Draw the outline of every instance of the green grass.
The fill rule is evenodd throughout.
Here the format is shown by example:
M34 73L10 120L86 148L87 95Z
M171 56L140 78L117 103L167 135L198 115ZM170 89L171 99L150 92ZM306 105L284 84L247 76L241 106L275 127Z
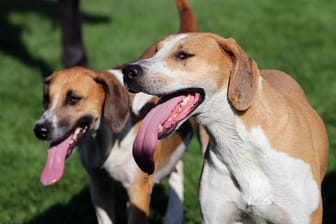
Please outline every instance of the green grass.
M49 71L62 68L60 57L60 32L57 1L37 0L25 1L13 0L0 3L0 142L0 223L13 224L24 223L29 224L62 223L95 223L95 216L90 200L87 185L87 177L76 155L68 162L63 180L53 186L45 188L39 184L39 176L45 161L47 145L35 139L32 130L35 120L42 114L41 97L41 77ZM325 121L330 139L330 157L327 180L324 186L327 206L325 223L335 223L335 181L336 155L334 151L336 143L336 79L336 56L335 51L336 35L335 24L336 2L328 0L303 0L281 1L257 0L252 1L234 0L214 0L202 1L190 0L198 19L200 31L213 32L226 37L234 37L247 53L256 60L260 68L273 68L285 71L293 76L303 87L309 100ZM178 19L174 0L159 1L155 0L122 1L110 0L91 1L82 0L84 42L87 50L90 67L94 69L106 69L136 59L146 47L161 37L176 32L178 25ZM198 145L194 142L185 155L185 223L200 223L197 192L201 160ZM163 185L156 187L154 194L151 223L161 223L166 196L166 180Z

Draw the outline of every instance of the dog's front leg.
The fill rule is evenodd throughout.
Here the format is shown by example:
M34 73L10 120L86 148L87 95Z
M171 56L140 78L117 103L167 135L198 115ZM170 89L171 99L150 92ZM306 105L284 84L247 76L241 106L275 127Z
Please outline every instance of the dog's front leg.
M128 224L143 224L147 223L149 212L150 203L153 184L152 177L151 175L146 174L139 170L137 174L133 183L129 186L128 191L129 200L128 215Z
M169 198L168 205L165 217L165 223L168 224L176 224L183 223L183 205L184 183L183 162L181 159L176 165L175 168L170 175L169 180Z
M103 170L99 170L90 175L90 191L93 204L94 204L97 218L99 224L111 224L116 223L115 219L114 202L114 195L113 180Z
M241 197L239 192L231 176L229 171L225 165L219 160L212 150L207 150L205 157L201 179L199 192L200 202L202 217L202 222L206 224L219 223L228 224L239 223L241 220L241 214L239 208L243 206Z

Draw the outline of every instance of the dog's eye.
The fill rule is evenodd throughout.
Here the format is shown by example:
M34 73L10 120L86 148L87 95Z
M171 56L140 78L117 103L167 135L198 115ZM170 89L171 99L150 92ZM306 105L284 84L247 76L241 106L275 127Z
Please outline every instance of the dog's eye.
M179 60L184 60L194 56L194 54L188 53L184 51L178 51L178 52L174 54L174 57Z
M82 97L75 95L74 95L72 91L69 91L67 94L65 102L66 105L74 106L75 105L80 101L81 101Z
M82 98L80 97L74 96L72 96L67 99L67 104L72 106L77 104Z

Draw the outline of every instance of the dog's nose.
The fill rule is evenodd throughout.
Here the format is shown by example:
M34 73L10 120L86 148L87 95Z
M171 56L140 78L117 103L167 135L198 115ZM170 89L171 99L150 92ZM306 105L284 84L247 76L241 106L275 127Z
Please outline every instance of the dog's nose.
M49 140L50 136L50 125L47 123L37 123L34 128L34 130L33 128L36 137L42 140Z
M141 66L137 64L128 64L130 65L126 65L122 70L124 83L126 87L128 90L129 91L133 93L137 93L137 92L141 91L141 89L138 84L140 76L143 74L143 70Z
M126 66L122 69L123 76L124 75L125 80L131 80L135 79L141 75L142 75L143 71L142 67L140 65L136 64L131 64Z

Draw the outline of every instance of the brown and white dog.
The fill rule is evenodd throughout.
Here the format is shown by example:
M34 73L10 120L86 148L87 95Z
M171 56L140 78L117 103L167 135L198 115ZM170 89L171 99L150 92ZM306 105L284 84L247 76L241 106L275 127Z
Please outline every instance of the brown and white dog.
M57 71L45 79L43 84L43 103L46 110L35 125L34 132L39 139L50 141L51 143L46 164L41 176L41 184L50 185L60 180L63 174L65 160L73 153L74 148L78 145L82 164L87 170L90 180L90 189L92 200L95 206L98 222L106 224L115 222L113 182L118 180L127 190L129 198L128 223L147 223L151 192L154 184L170 174L169 181L169 199L165 223L182 223L183 215L183 164L180 159L193 135L193 131L197 128L195 123L191 122L183 126L178 133L157 143L154 158L156 167L150 167L153 175L149 175L141 171L136 164L132 155L132 146L141 120L158 99L146 94L129 94L122 84L122 77L121 70L95 71L80 67ZM187 0L176 0L181 19L180 31L197 31L197 23ZM150 48L142 57L148 57L155 52Z
M203 223L278 223L287 224L322 223L322 214L321 183L326 171L328 156L328 140L325 127L321 119L308 103L303 91L296 81L281 71L269 70L259 70L255 61L248 56L232 38L226 39L210 33L188 33L168 36L160 42L155 44L156 54L151 58L140 60L123 68L125 85L133 92L141 91L162 97L158 105L148 113L150 120L159 115L161 119L153 124L160 127L159 136L166 136L172 132L191 116L195 116L200 123L205 126L210 136L210 141L205 157L199 192ZM136 160L142 160L147 150L147 140L151 138L151 133L142 133L150 124L143 123L135 140L134 155ZM169 111L162 115L160 111ZM143 170L147 170L146 165Z

